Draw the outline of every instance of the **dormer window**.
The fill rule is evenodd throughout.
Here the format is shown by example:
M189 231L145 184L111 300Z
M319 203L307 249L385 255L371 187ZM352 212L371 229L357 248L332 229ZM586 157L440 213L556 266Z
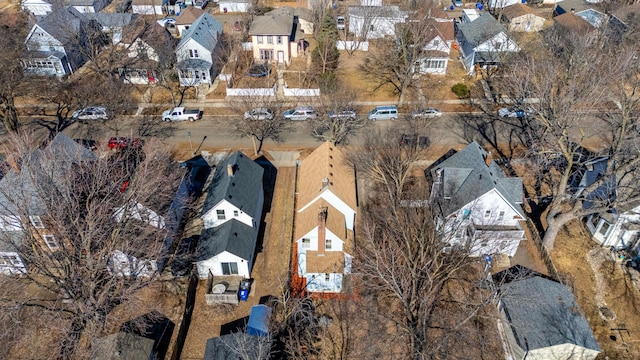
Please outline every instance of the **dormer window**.
M32 224L35 228L44 228L44 225L39 216L31 216L29 217Z

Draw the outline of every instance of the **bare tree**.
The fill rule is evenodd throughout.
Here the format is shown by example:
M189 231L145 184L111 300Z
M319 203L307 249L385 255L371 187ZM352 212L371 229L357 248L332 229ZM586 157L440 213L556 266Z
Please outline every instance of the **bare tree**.
M524 52L505 69L500 84L502 91L511 99L537 99L526 106L533 107L534 114L514 123L523 145L529 149L529 162L527 168L535 178L534 190L535 194L530 200L539 212L532 216L538 220L538 226L543 229L541 218L545 219L544 245L552 249L555 237L564 224L587 215L606 211L638 199L639 194L631 184L637 181L640 150L637 143L637 128L634 124L640 107L638 72L637 46L609 47L608 40L596 33L576 34L556 30L546 34L546 47ZM606 167L590 184L578 184L590 162L606 156Z
M257 96L249 96L237 97L228 102L237 115L235 130L240 136L251 138L253 145L255 154L257 155L261 152L265 140L270 139L276 142L281 142L285 134L291 131L292 128L289 120L282 117L283 106L284 104L273 97L256 95ZM250 112L255 109L265 109L270 111L272 115L262 116L253 116L245 113Z
M16 229L0 232L1 241L15 250L27 265L27 273L20 277L2 277L2 288L14 289L12 292L3 292L0 301L1 312L13 312L31 308L39 309L43 321L36 324L47 331L58 343L54 354L46 357L66 359L85 355L85 343L80 341L81 337L97 336L112 323L121 324L129 311L139 308L138 290L152 284L157 278L156 263L163 255L165 231L159 224L159 217L166 212L181 174L176 170L166 147L148 144L144 148L118 152L111 156L98 158L69 145L69 138L56 138L45 149L30 151L31 138L12 138L13 170L3 178L1 211L3 218L12 219ZM124 304L124 310L114 314L115 307Z
M25 29L27 29L26 19L21 16L14 15L13 20L8 13L4 12L0 20L4 25L0 27L0 46L3 50L0 53L0 76L2 80L0 87L0 116L5 129L12 132L17 130L19 126L19 120L15 102L15 98L24 92L25 79L19 58L26 49L23 40L26 36Z
M334 144L340 144L347 143L349 138L357 133L359 129L364 127L369 123L365 115L357 114L355 103L356 96L352 91L344 87L339 87L329 95L324 94L314 101L314 106L318 115L315 119L311 120L312 134L316 139L323 141L329 141Z

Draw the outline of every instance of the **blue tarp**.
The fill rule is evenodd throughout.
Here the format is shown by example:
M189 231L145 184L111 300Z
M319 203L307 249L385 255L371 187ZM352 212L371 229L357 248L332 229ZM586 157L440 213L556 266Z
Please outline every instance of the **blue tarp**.
M250 335L261 336L269 336L269 326L270 316L272 311L271 308L265 305L256 305L251 308L249 319L246 330L246 333Z

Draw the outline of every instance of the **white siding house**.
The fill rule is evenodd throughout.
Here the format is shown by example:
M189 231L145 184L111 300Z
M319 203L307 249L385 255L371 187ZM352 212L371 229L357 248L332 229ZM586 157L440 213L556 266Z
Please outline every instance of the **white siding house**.
M297 192L296 199L297 207L294 228L294 239L296 246L296 276L303 279L306 291L317 293L339 293L345 291L344 278L351 273L351 267L353 250L355 213L357 208L357 199L355 189L355 174L353 168L344 163L344 153L327 141L312 153L298 165Z
M454 26L453 22L445 22L432 19L428 19L424 21L427 28L425 32L425 39L426 43L421 54L420 58L416 60L414 71L423 74L434 74L445 75L447 70L451 49L454 39Z
M53 5L49 2L44 0L22 0L21 4L22 8L30 12L36 16L45 16L53 11Z
M520 242L525 239L524 231L520 223L525 217L520 206L524 198L521 178L508 178L491 158L490 153L485 152L478 143L473 142L462 150L437 162L425 171L425 175L433 180L431 199L449 243L454 247L460 247L469 250L472 256L498 254L515 255Z
M199 277L204 280L210 276L237 275L249 278L251 272L264 200L262 181L264 169L240 152L235 152L218 165L209 186L201 215L204 223L204 229L198 243L196 261Z
M408 13L400 10L398 6L352 6L348 8L349 20L348 31L352 33L358 38L364 38L369 39L382 38L386 36L394 36L396 24L403 23L408 19Z
M218 4L220 11L224 13L244 13L248 12L251 7L252 7L254 2L251 0L220 0Z
M218 43L218 38L223 30L222 24L216 20L208 13L203 13L189 28L183 32L181 40L176 48L177 65L180 83L183 86L196 86L202 84L211 84L217 74L213 74L212 71L218 71L218 63L213 55L216 50Z
M477 68L486 68L492 66L498 66L501 61L501 57L511 52L518 52L520 49L516 42L508 35L506 30L490 13L482 13L478 18L468 23L462 23L458 25L458 30L456 36L463 59L463 63L468 73L472 75L476 73Z

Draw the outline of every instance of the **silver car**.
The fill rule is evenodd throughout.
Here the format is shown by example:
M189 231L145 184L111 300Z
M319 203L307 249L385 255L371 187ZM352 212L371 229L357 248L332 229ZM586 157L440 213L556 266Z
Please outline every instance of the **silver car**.
M248 120L273 120L274 116L274 112L267 108L256 108L251 110L244 113L244 118Z
M73 113L72 116L73 119L87 120L107 120L109 117L106 108L102 107L88 107L81 110L78 110Z
M297 107L294 109L288 110L283 113L283 118L294 121L307 120L311 120L317 117L314 107Z
M443 113L439 110L435 108L427 108L425 109L421 109L416 111L412 113L412 117L415 118L434 118L441 117Z

